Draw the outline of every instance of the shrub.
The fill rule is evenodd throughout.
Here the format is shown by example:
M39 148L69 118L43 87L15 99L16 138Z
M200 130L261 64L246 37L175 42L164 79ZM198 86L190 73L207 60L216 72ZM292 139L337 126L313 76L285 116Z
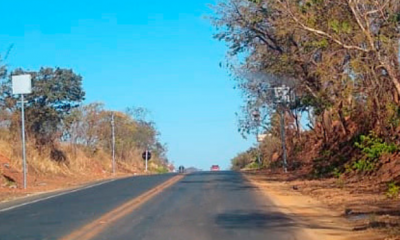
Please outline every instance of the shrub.
M333 156L332 151L328 150L323 150L321 153L321 154L324 158L328 158L332 156L332 154Z
M375 160L377 159L385 153L393 153L397 151L398 151L398 147L394 144L393 143L389 144L385 142L380 138L373 132L371 132L368 136L362 135L360 137L360 141L356 142L355 143L355 147L359 148L362 151L366 158L370 160Z
M353 166L349 163L347 163L344 165L345 173L349 173L353 171Z
M274 153L278 153L281 151L282 147L281 142L279 138L271 135L271 136L266 137L260 146L263 165L263 166L267 167L271 167L271 163L273 165L276 163L272 163L272 160ZM297 146L297 150L299 150L303 148L301 146Z
M313 178L321 178L330 174L334 171L334 167L333 165L319 164L315 164L314 166L314 170L312 171L311 176Z
M386 192L386 196L389 198L393 199L398 197L400 189L400 187L396 185L396 183L394 182L392 182L388 184L388 188Z
M374 170L376 166L376 163L369 160L362 159L353 163L352 169L361 172L366 172Z
M364 155L362 159L360 159L353 163L352 169L360 172L364 172L373 171L378 165L377 161L383 154L388 153L393 153L399 150L398 146L392 143L387 143L382 139L377 136L374 132L370 132L370 134L366 136L367 135L360 135L359 140L354 143L355 147L359 148Z
M336 178L340 178L342 174L338 168L334 168L332 172L332 175Z
M164 174L169 172L167 167L163 166L158 166L155 170L156 173L159 174Z
M244 168L247 169L251 170L254 169L259 169L260 167L260 166L257 162L253 162L249 164Z
M240 170L244 168L253 161L255 157L252 155L256 155L255 154L253 149L250 149L249 151L238 154L236 157L231 160L231 169L234 170Z

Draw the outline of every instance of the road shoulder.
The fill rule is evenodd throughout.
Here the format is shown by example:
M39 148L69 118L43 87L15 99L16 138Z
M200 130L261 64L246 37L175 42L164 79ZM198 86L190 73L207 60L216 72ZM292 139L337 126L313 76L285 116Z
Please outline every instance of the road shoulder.
M367 239L374 240L383 239L383 236L379 237L377 233L371 230L361 231L353 231L354 227L351 223L344 218L341 213L335 211L325 206L320 202L308 196L303 195L294 189L289 185L279 181L269 181L263 174L247 173L243 173L244 177L252 184L257 187L260 192L274 203L282 212L286 214L298 223L307 235L316 240L328 239L331 240L350 240Z

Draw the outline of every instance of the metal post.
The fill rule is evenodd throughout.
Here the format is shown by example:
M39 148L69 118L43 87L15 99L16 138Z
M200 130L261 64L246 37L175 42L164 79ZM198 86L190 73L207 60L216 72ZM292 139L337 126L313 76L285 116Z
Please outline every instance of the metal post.
M114 113L112 113L111 118L112 134L112 170L114 176L116 171L115 156L115 122Z
M148 157L149 153L149 152L150 151L146 150L145 155L145 172L149 171L148 170L148 161L149 155Z
M22 115L21 113L22 129L22 142L23 160L23 186L25 190L27 187L27 173L26 154L26 150L25 131L25 119L24 100L24 96L25 95L21 94L21 105L22 105L21 109Z
M259 128L261 124L260 114L259 110L256 110L252 112L252 114L253 118L256 123L256 133L257 151L257 162L259 165L260 167L261 163L261 156L260 158L261 151L260 146L260 142L258 138L259 134Z
M281 134L283 153L283 163L284 171L286 174L287 170L287 154L286 150L285 135L285 116L284 111L282 108L280 112L281 118Z
M256 140L258 145L257 149L258 147L257 156L257 161L259 165L260 168L261 166L261 146L260 148L261 143L258 138L259 134L259 130L258 128L259 124L257 127L256 134Z

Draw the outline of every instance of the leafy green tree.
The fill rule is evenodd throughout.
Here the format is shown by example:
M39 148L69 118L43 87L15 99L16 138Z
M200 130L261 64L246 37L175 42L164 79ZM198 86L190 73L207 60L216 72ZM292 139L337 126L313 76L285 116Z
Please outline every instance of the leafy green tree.
M252 148L247 151L240 153L231 160L231 169L234 170L240 170L244 168L251 163L255 162L257 158L257 152L258 150L254 148Z
M31 72L20 69L15 70L11 73L9 78L2 82L2 92L0 101L3 109L6 109L14 114L19 114L18 110L20 106L18 103L19 97L12 94L12 89L11 76L19 74L31 74L32 78L32 94L25 95L26 105L26 120L28 134L34 138L37 146L52 145L56 139L61 137L63 133L62 126L63 122L73 109L79 106L84 99L85 93L82 88L82 77L78 75L71 70L58 68L42 68L37 72ZM14 126L20 124L13 122Z

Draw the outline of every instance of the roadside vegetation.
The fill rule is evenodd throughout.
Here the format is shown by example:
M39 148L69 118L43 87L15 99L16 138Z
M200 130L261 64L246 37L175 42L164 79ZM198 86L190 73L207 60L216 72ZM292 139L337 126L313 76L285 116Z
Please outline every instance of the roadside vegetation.
M288 156L288 174L294 179L324 180L332 179L337 187L344 190L349 186L360 191L374 192L391 199L398 199L400 180L400 65L399 60L400 2L396 0L378 1L362 0L307 0L301 1L279 0L222 0L213 7L215 13L211 20L216 28L215 38L226 43L228 49L226 61L220 64L228 70L244 97L243 111L239 116L239 130L244 136L253 138L258 133L263 133L266 137L260 144L232 159L232 170L253 168L257 162L257 151L261 156L260 168L283 174L283 156L280 119L284 118L285 140ZM288 99L285 103L280 102L274 89L284 85L289 88ZM259 113L259 117L255 120L254 112Z
M84 104L85 94L82 84L83 78L71 69L55 68L42 68L37 71L29 71L17 69L9 73L3 65L0 86L0 173L2 186L13 186L21 183L21 113L19 96L12 95L11 75L27 73L32 74L33 93L26 96L26 125L28 170L30 176L40 176L109 175L112 171L112 139L111 116L115 115L115 153L118 173L139 173L144 171L144 162L141 157L142 153L146 148L152 151L153 156L151 164L153 172L163 172L168 171L168 160L166 156L167 147L158 140L159 133L153 122L147 120L148 111L143 108L128 108L124 111L114 111L106 109L104 104L96 102Z
M253 138L258 133L263 133L265 137L260 144L232 158L232 170L264 169L258 173L263 173L267 179L292 184L291 190L313 196L347 215L372 214L374 220L359 220L366 228L389 228L392 235L398 236L400 221L398 214L400 175L400 64L399 60L400 24L400 2L396 0L379 1L365 0L303 0L299 1L283 0L220 0L213 6L214 15L210 18L216 29L215 38L226 43L228 50L226 60L220 64L226 68L243 94L244 104L239 119L239 130L246 138ZM289 88L286 101L282 101L275 90L284 85ZM283 142L286 146L288 174L283 171ZM283 141L281 135L282 117L286 135Z
M285 117L286 142L289 159L289 170L294 171L306 168L310 177L327 177L343 174L383 174L389 170L385 165L390 164L390 178L381 179L388 182L398 180L400 167L396 167L398 160L400 124L400 72L399 55L400 3L394 0L382 1L366 1L330 0L326 1L250 0L224 0L214 6L215 14L212 21L217 30L215 38L225 42L229 48L227 60L225 64L244 96L245 103L240 121L240 131L246 136L251 136L260 130L267 135L258 149L252 149L232 159L233 169L241 169L256 161L256 151L260 151L263 167L281 167L282 153L280 129L280 112ZM274 88L283 85L288 86L290 99L286 104L277 104ZM260 112L262 121L257 123L252 116L253 111Z

